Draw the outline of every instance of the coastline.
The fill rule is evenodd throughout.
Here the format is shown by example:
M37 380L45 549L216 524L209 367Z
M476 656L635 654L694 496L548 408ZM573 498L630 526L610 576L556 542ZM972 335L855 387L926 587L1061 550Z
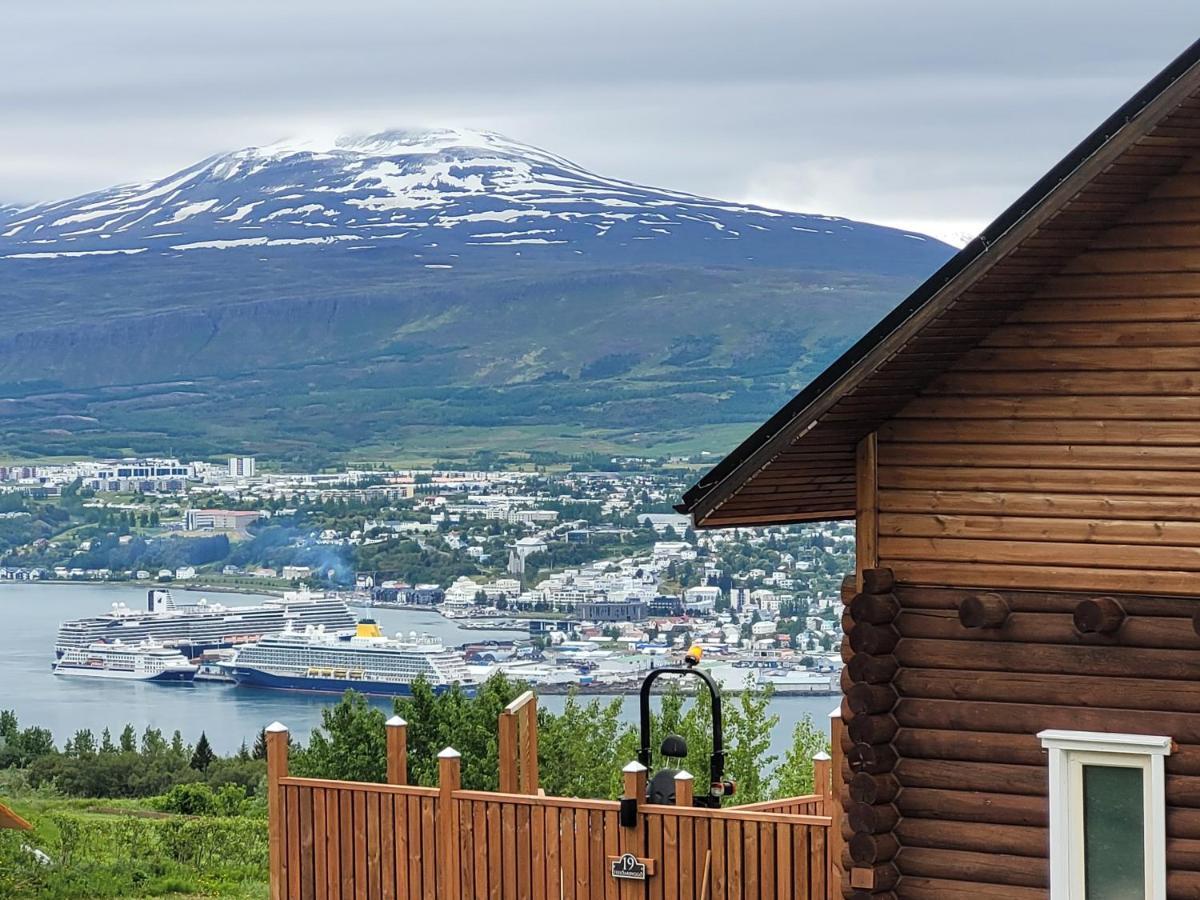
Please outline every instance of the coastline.
M186 582L167 582L128 580L71 579L56 578L52 579L8 580L0 581L0 591L9 585L20 586L43 586L81 585L99 587L128 587L176 589L190 591L203 591L214 593L275 596L282 597L287 592L279 588L266 586L262 587Z

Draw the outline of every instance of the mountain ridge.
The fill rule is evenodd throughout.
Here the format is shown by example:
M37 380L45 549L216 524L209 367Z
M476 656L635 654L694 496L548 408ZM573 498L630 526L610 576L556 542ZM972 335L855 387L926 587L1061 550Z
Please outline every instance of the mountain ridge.
M393 131L321 142L287 142L218 154L155 181L116 187L17 211L0 220L0 257L28 259L293 246L343 244L349 249L373 248L393 239L408 254L396 257L418 266L453 266L469 247L475 257L497 250L555 257L604 253L601 242L629 247L630 242L676 243L665 239L683 233L710 257L732 262L740 259L743 231L758 230L762 239L747 243L767 262L792 262L783 255L801 251L794 238L806 237L817 245L806 252L839 254L841 232L859 230L879 245L897 240L930 241L926 236L831 216L793 213L645 186L596 175L563 158L490 132L441 129L426 131Z
M559 444L586 448L600 434L611 444L753 420L823 366L951 254L952 248L924 236L836 217L791 213L653 188L591 173L563 158L485 131L391 131L324 142L287 142L215 155L160 179L0 213L0 306L11 326L0 338L0 451L38 455L79 452L155 452L169 446L207 454L234 451L327 460L369 447L401 450L453 428L561 429Z

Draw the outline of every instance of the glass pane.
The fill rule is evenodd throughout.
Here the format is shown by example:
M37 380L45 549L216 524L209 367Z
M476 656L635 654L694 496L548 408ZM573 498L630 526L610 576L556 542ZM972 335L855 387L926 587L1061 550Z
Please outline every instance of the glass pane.
M1085 894L1087 900L1128 900L1145 897L1144 823L1143 808L1143 770L1139 768L1093 765L1084 765L1082 774L1083 782Z

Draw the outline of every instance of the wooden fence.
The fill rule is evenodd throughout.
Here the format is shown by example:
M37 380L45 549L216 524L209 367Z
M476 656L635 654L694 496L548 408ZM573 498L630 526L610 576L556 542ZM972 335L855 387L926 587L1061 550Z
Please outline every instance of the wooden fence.
M677 806L657 806L641 803L623 819L621 802L461 790L460 756L449 747L439 757L439 788L295 778L287 774L287 730L276 724L267 729L272 900L451 900L567 900L825 900L829 897L831 817L740 808L710 809L692 807L692 777L684 772L677 780ZM645 881L619 880L612 875L613 861L627 852L646 865ZM646 769L633 762L625 770L625 795L639 800L645 796ZM827 802L827 794L795 799L809 805Z

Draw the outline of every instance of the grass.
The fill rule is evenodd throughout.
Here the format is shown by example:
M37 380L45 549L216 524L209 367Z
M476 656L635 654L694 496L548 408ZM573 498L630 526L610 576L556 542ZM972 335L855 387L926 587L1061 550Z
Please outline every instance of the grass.
M518 465L529 460L532 452L568 457L589 455L654 457L694 456L708 451L713 464L751 433L756 423L748 422L697 426L660 432L637 432L628 430L542 425L519 425L479 427L445 426L434 429L412 427L394 429L392 440L358 446L346 454L350 463L381 463L400 468L427 468L438 462L470 463L485 448L509 464Z
M264 900L270 894L265 854L266 820L249 817L226 819L181 816L157 812L150 801L66 799L34 794L11 801L12 808L34 826L32 833L0 831L0 895L8 900L83 900L178 897L235 900ZM24 847L35 847L49 855L51 864L38 863Z
M208 589L224 589L239 593L261 593L293 591L297 589L297 582L276 577L272 578L265 577L234 575L229 576L215 573L200 573L194 580L174 582L175 586L183 589L201 591Z

